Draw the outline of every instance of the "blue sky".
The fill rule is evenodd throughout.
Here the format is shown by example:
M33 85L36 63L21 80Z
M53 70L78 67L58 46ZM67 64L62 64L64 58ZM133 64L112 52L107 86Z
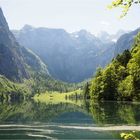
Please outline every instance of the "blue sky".
M0 0L0 4L11 29L18 29L22 28L25 24L28 24L37 27L59 28L62 28L68 31L68 32L72 32L77 31L81 29L85 29L93 33L94 34L96 34L101 31L106 31L112 34L116 32L120 29L127 30L133 30L139 27L140 27L140 17L138 13L140 13L140 5L136 5L132 7L128 14L125 18L121 19L118 18L121 13L121 9L117 9L109 10L107 9L107 5L111 3L112 0Z

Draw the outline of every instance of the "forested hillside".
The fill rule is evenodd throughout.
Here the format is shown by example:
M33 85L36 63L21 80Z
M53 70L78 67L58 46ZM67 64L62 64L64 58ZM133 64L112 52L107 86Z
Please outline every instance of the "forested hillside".
M96 75L92 80L92 82L90 88L90 95L92 99L103 100L118 100L129 101L140 100L140 55L140 32L135 38L134 43L131 50L126 50L121 54L117 55L117 57L113 59L111 63L104 69L99 68L97 72L96 71Z

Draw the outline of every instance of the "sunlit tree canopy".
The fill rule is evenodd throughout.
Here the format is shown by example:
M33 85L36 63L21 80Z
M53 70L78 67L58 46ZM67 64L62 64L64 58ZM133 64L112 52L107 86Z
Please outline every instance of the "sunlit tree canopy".
M125 16L128 12L131 6L135 4L140 4L140 0L116 0L112 1L111 5L108 6L109 10L110 9L114 8L119 7L123 9L121 16L120 15L121 18Z

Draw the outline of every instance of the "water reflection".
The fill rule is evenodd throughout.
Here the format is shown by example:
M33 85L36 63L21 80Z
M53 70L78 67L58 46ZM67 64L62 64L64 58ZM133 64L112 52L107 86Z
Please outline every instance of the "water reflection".
M139 132L140 130L140 104L124 103L108 102L92 103L94 102L79 100L81 101L67 101L54 104L50 103L42 102L27 101L10 103L5 102L5 103L0 102L0 139L82 139L108 139L119 138L120 132L129 131L135 130Z
M46 123L51 122L61 122L67 119L68 122L70 123L74 123L72 120L74 121L74 118L78 120L75 120L75 121L79 121L81 118L81 121L86 120L84 121L89 120L90 124L92 122L92 118L89 114L84 108L84 107L69 103L50 104L41 103L39 102L27 101L23 101L23 102L5 103L0 103L0 123L7 123L14 122L19 123L28 122L26 123L35 122L33 123L41 122L39 123L44 122Z
M93 119L95 119L97 124L102 125L109 125L107 124L114 125L125 125L123 124L132 125L139 125L140 123L140 104L136 103L124 102L125 103L119 102L100 102L96 103L92 103L90 107L90 110L93 117Z
M77 121L81 119L84 119L80 121L87 120L89 120L89 123L101 125L107 124L114 125L126 124L131 125L136 125L140 124L140 104L125 102L127 103L108 102L104 102L92 103L92 104L88 101L85 102L81 100L81 103L79 107L79 102L77 105L72 103L65 103L49 104L31 101L27 101L10 103L4 103L0 102L0 122L1 124L5 122L17 122L15 123L22 122L47 122L45 123L52 122L56 122L54 121L61 122L69 119L71 120L75 118L78 119L75 121Z

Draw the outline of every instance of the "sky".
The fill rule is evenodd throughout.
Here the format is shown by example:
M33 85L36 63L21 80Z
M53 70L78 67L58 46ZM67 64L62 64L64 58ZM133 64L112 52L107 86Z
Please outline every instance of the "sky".
M62 28L69 32L74 32L79 30L84 29L94 34L97 34L102 31L106 31L111 34L115 34L118 30L122 29L127 31L129 30L133 30L139 27L140 27L140 17L138 13L140 13L140 5L136 5L132 7L127 15L127 16L122 19L118 19L121 14L121 9L116 9L108 10L107 7L111 2L113 0L0 0L0 5L2 8L5 16L8 22L10 29L20 29L26 24L33 25L31 26L37 27L58 28Z

